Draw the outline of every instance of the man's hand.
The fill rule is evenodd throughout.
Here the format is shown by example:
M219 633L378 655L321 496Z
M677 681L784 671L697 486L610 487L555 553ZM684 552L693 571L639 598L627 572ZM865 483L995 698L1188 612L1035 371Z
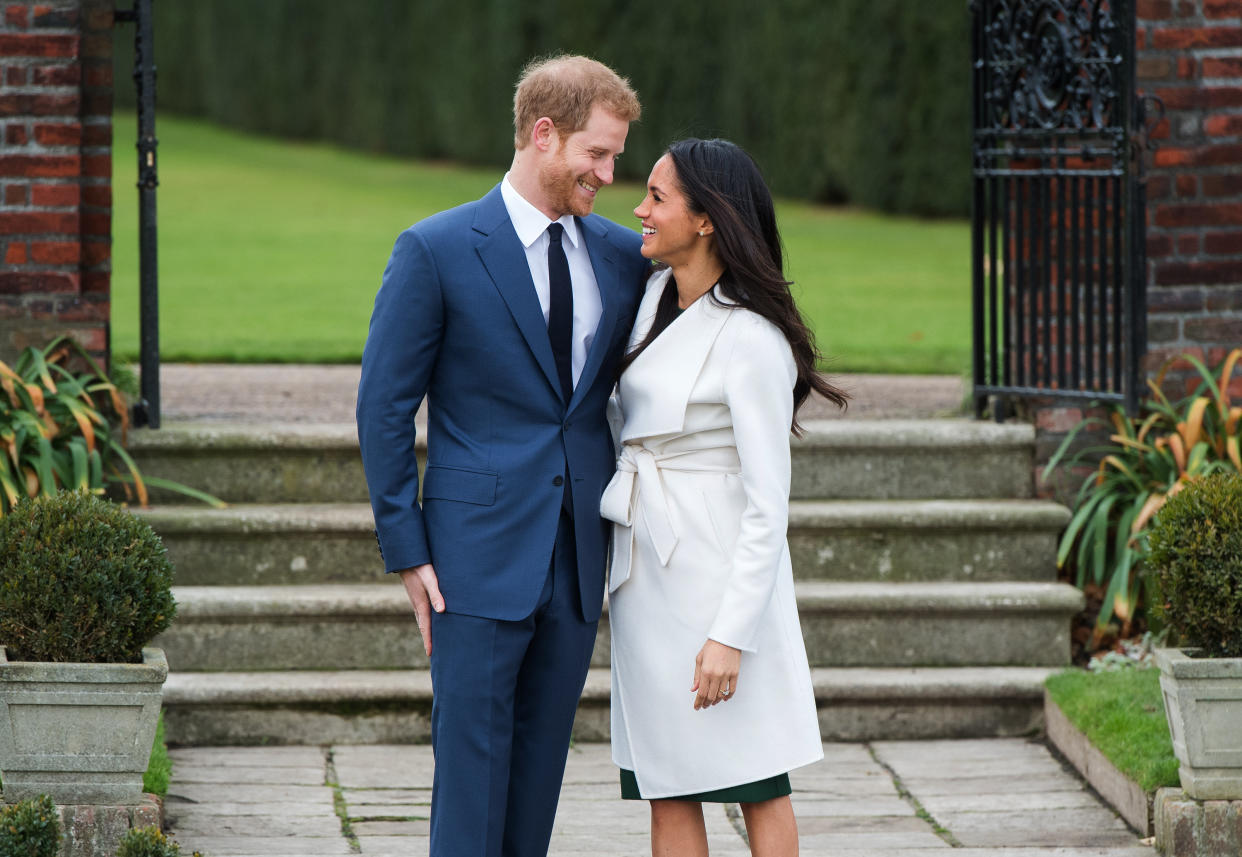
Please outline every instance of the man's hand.
M698 710L729 700L736 693L740 666L740 650L709 639L704 645L696 657L694 678L691 691L698 691L694 701L694 709Z
M426 653L429 657L432 650L431 627L431 610L442 613L445 608L444 600L439 590L437 578L432 564L426 564L402 570L399 572L413 608Z

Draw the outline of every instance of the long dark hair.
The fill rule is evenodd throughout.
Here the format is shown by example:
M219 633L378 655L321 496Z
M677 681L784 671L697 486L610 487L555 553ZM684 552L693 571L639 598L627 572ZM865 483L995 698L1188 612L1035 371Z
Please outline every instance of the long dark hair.
M789 288L792 283L784 277L782 248L771 195L755 162L740 146L723 139L703 140L690 138L672 144L667 151L672 162L677 182L691 213L707 216L713 225L717 251L725 269L717 286L725 298L764 317L782 331L791 348L798 372L793 391L795 417L791 429L797 436L802 432L795 415L812 390L842 408L847 407L848 395L827 381L815 368L820 358L813 335L803 320ZM643 342L623 357L620 369L622 373L676 316L676 289L671 281L666 287L651 328ZM713 292L712 299L721 303Z

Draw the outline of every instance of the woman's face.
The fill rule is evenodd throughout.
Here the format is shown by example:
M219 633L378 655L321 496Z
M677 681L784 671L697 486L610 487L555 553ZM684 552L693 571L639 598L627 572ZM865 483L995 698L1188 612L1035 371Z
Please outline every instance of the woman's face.
M708 252L708 239L699 235L699 230L710 230L710 224L705 216L691 213L677 179L675 169L670 156L666 154L655 163L648 180L646 196L634 212L641 222L643 235L641 252L645 257L658 260L675 268L691 259L695 253Z

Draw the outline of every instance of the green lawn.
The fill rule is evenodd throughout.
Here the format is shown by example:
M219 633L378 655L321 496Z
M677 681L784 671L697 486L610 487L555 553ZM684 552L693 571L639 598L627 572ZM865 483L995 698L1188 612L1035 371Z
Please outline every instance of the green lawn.
M1094 673L1082 670L1068 670L1049 677L1046 683L1049 694L1069 720L1086 735L1092 744L1120 770L1149 792L1163 786L1178 786L1177 765L1162 702L1158 668L1146 668Z
M161 115L158 121L160 170L159 217L161 352L166 361L346 362L359 360L375 291L394 238L403 228L431 213L483 195L499 178L502 171L382 158L315 144L293 143L235 133L209 124ZM780 204L779 216L795 291L833 371L961 374L969 365L969 227L963 221L922 221L788 201ZM113 348L124 360L136 357L138 349L137 223L132 114L118 114L115 121L113 288ZM637 184L605 188L596 209L630 227L637 223L630 210L643 196Z

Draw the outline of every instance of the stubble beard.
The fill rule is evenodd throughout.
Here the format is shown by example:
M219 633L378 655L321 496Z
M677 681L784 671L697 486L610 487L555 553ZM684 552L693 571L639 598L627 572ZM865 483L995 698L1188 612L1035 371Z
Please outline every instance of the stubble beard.
M563 159L558 158L553 162L546 165L541 171L540 180L551 205L560 215L569 214L580 217L586 217L592 213L594 198L584 199L578 194L578 179L582 177L573 173Z

